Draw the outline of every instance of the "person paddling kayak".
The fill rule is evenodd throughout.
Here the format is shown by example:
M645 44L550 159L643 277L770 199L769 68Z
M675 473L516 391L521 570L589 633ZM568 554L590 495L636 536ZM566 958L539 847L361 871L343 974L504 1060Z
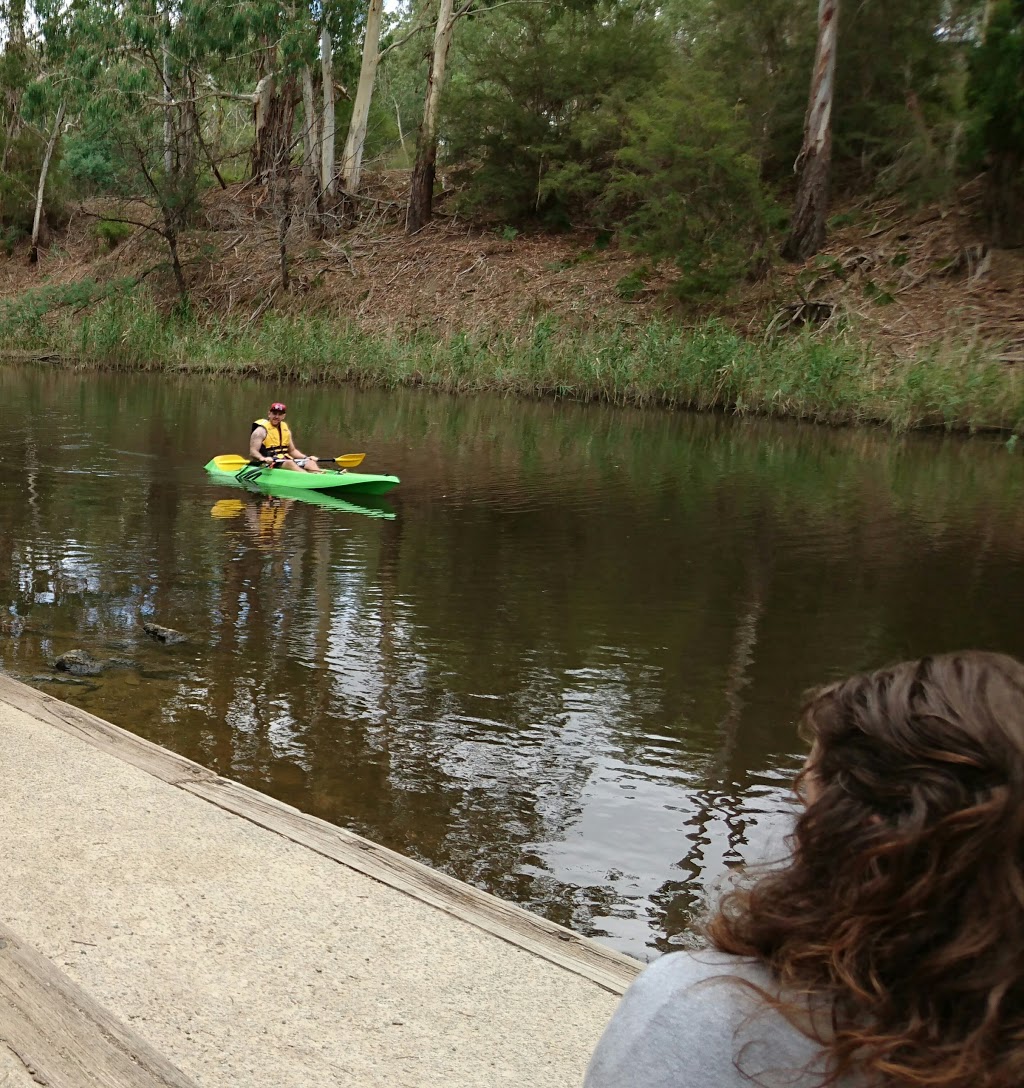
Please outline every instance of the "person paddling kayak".
M319 466L317 458L304 454L296 447L289 426L284 420L286 405L280 401L270 404L268 419L257 419L252 423L249 450L253 462L277 468L311 472L325 472Z

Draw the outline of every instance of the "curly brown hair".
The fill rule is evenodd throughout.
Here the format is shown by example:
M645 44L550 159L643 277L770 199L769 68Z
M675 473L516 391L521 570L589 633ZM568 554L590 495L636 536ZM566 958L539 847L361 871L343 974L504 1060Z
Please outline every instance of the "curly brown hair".
M784 996L767 999L826 1048L830 1061L826 1085L857 1072L870 1084L920 1088L1020 1088L1024 1083L1024 665L1007 655L972 651L925 658L835 683L811 693L804 706L800 724L814 747L797 784L812 785L791 841L791 857L747 888L727 895L707 929L713 945L726 952L755 957L772 969ZM831 1010L829 1030L807 1026L807 999Z

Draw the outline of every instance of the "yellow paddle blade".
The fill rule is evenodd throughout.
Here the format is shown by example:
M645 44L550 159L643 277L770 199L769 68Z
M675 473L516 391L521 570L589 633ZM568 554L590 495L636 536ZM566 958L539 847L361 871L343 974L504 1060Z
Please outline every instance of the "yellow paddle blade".
M236 472L250 463L249 459L239 455L220 455L213 458L214 463L219 470Z
M211 517L218 518L228 518L235 517L243 511L245 505L243 501L236 499L223 499L214 504L210 511Z
M361 464L367 454L364 453L350 454L342 455L334 459L339 466L346 468L354 468Z

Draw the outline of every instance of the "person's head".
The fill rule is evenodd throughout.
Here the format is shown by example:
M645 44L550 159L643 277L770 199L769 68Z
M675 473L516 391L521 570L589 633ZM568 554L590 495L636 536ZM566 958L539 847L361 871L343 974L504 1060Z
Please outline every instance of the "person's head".
M269 407L269 418L272 423L278 423L286 416L286 406L283 402L275 401Z
M790 859L749 887L726 898L707 930L717 947L765 960L789 994L814 995L834 1004L836 1029L827 1040L837 1075L854 1066L867 1070L872 1083L940 1088L1003 1088L1024 1083L1024 665L1005 655L973 651L925 658L834 683L809 695L800 722L813 749L801 778L807 805L797 820Z

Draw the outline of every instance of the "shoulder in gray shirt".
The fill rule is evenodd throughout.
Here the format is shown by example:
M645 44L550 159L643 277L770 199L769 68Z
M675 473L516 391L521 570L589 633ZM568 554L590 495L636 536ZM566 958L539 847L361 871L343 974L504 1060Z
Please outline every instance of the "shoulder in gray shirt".
M627 991L594 1052L583 1088L817 1088L825 1072L825 1052L761 999L745 981L769 993L778 992L771 973L757 962L711 950L668 954L645 970ZM853 1088L862 1082L842 1081L842 1088Z

